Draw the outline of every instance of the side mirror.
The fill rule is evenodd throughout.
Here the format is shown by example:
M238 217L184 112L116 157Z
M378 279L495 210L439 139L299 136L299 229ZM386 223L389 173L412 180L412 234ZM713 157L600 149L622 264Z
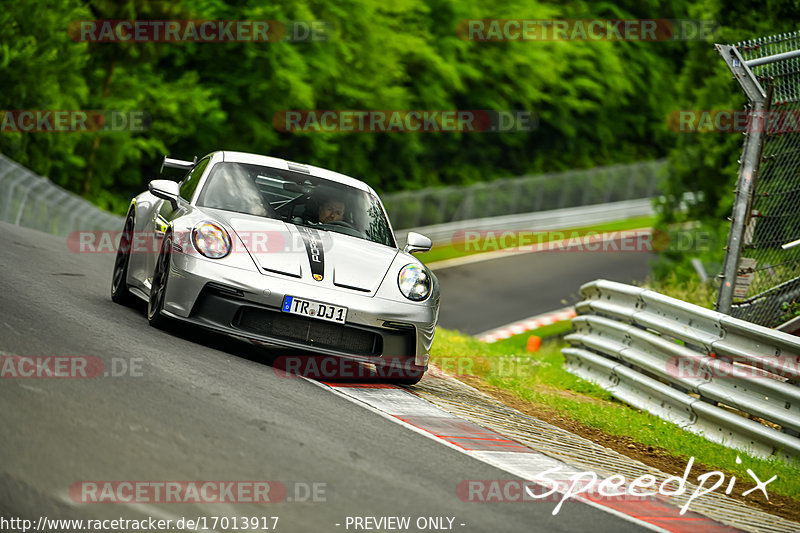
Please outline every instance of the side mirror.
M432 242L430 238L415 232L409 232L407 236L407 243L403 251L407 253L422 252L430 250L432 246Z
M173 209L178 209L179 183L169 180L153 180L148 185L148 190L156 197L169 201Z

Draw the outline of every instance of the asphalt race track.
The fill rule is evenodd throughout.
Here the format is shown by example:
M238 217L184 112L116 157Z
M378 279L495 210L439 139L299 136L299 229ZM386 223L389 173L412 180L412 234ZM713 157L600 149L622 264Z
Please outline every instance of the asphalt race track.
M114 305L108 296L113 254L78 254L68 251L65 239L2 223L0 227L0 351L2 356L88 356L102 359L104 371L122 374L85 379L0 379L0 517L80 518L237 516L278 517L277 531L319 532L346 531L346 516L454 517L453 529L460 531L545 532L642 530L639 526L583 504L572 504L553 517L551 503L466 503L455 495L459 481L508 479L510 475L440 444L303 379L283 377L269 365L267 352L225 337L209 336L188 328L167 333L148 326L142 310ZM68 489L75 484L87 480L137 481L266 480L281 482L288 490L284 502L264 504L77 504ZM557 286L576 276L576 270L558 267L559 280L547 275L523 274L531 265L501 261L496 268L526 277L526 285L540 277L554 299ZM458 327L457 319L443 313L444 324ZM444 277L451 291L459 277ZM565 253L545 260L569 262ZM510 286L497 296L514 294ZM539 269L560 263L541 263Z
M649 271L648 263L655 255L651 253L638 251L598 251L559 250L511 255L494 260L434 270L441 283L440 326L474 335L532 316L556 310L579 301L579 289L582 284L600 278L626 283L644 280Z

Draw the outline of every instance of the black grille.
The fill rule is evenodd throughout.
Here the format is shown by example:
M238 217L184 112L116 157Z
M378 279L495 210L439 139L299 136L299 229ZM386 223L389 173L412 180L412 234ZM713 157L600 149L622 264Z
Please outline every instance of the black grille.
M277 312L250 307L242 307L234 318L233 325L240 329L270 337L300 342L309 346L339 350L361 355L380 355L382 347L382 339L378 334L360 329L338 324Z

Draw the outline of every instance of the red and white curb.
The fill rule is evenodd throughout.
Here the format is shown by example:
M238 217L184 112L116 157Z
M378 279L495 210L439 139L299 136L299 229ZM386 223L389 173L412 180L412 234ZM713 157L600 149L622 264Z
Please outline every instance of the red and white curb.
M536 451L501 434L454 415L416 395L408 389L385 384L344 384L321 382L303 378L344 398L442 444L523 480L541 479L541 475L548 470L558 468L559 478L580 473L577 468ZM682 533L698 532L727 533L741 531L690 511L681 516L677 507L659 499L645 499L610 501L614 498L599 499L591 496L577 495L569 500L591 506L652 531ZM567 487L563 487L557 491L564 495ZM598 482L606 478L597 474ZM424 379L441 379L430 377Z
M493 343L502 340L545 326L558 322L572 319L576 314L574 307L567 307L560 310L538 315L487 331L475 336L481 341L489 343Z

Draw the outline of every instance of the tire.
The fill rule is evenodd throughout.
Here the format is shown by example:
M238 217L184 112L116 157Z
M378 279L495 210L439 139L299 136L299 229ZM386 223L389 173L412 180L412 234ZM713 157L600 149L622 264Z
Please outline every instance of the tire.
M134 213L131 211L126 219L123 231L120 237L119 245L115 259L114 268L112 273L111 298L113 302L123 305L131 305L134 299L128 287L127 280L135 222Z
M161 314L164 309L164 304L167 284L171 263L172 241L172 235L168 233L163 240L160 253L154 270L147 311L147 318L150 325L162 329L170 323L169 319Z

